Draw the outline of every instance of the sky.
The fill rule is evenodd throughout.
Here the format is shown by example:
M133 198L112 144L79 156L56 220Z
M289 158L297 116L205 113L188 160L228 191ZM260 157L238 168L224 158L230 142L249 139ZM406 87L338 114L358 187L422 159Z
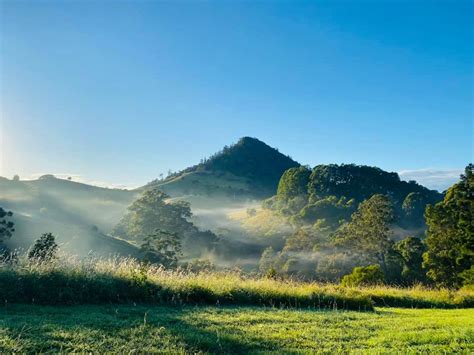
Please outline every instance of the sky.
M474 14L472 1L264 1L77 1L18 1L0 0L0 175L11 178L15 174L28 178L51 173L97 184L128 187L139 186L170 170L179 171L245 136L256 137L303 164L352 163L371 165L398 172L405 179L414 179L433 188L443 189L456 180L463 167L473 160L473 25Z

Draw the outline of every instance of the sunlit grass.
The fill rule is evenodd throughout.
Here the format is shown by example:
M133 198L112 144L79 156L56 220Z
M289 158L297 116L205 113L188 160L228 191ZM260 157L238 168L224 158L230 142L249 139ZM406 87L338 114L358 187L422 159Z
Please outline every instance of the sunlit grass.
M237 272L203 273L192 273L182 270L166 270L162 267L146 266L133 259L122 258L118 259L97 259L83 260L68 258L49 264L28 263L25 259L13 266L5 265L0 269L0 299L11 302L58 304L99 303L118 302L141 302L181 304L208 304L261 305L283 307L342 308L346 309L371 310L372 304L369 298L352 289L341 289L332 286L304 283L288 280L274 280L247 276Z
M470 353L474 352L474 309L445 310L433 309L422 310L389 308L378 309L374 312L286 309L247 307L184 307L112 305L96 305L61 307L25 305L9 305L0 309L0 353L41 353L45 352L116 353L257 353L265 352L288 353L349 353Z
M13 302L47 304L127 303L140 302L181 305L190 304L229 305L252 305L295 308L373 310L373 305L418 308L454 308L471 307L474 303L474 292L470 290L440 290L428 289L420 286L411 288L399 288L382 286L366 288L350 288L332 284L324 284L291 280L279 280L247 275L236 271L192 273L184 270L169 270L156 266L145 266L136 260L131 258L89 259L63 258L49 264L30 263L25 258L13 265L5 264L0 267L0 299L7 303Z

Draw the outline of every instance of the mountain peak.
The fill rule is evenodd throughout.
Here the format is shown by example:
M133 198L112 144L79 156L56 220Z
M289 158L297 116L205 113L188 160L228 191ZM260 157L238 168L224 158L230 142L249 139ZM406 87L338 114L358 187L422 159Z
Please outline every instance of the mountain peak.
M246 136L241 138L234 144L230 146L226 146L220 151L216 153L193 168L202 170L211 171L227 172L240 177L251 179L256 189L260 188L265 195L270 190L275 190L282 173L290 168L301 165L289 157L279 152L277 149L270 146L256 138Z
M222 149L208 158L202 159L200 163L169 176L164 180L155 180L148 184L157 186L172 196L178 196L182 193L187 194L208 194L212 191L219 191L226 195L239 196L249 195L260 198L271 196L276 193L279 180L283 173L290 168L300 166L300 164L257 138L244 136L235 143Z

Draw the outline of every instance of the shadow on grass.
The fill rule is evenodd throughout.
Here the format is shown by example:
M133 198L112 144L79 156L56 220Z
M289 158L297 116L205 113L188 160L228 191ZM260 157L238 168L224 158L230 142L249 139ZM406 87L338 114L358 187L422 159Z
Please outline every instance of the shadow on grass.
M198 319L192 315L195 309L188 307L154 307L139 306L135 307L87 306L61 307L25 305L16 305L2 308L0 312L0 353L18 352L22 353L49 352L70 352L135 351L142 353L161 351L166 352L179 352L196 353L200 352L221 353L246 353L265 350L278 350L278 345L263 339L252 342L245 338L243 334L233 333L220 334L216 331L208 330L213 328L212 322Z

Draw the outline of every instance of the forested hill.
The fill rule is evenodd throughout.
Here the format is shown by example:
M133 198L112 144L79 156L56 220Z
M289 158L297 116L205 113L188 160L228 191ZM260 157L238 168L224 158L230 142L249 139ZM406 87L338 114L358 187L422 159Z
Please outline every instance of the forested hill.
M208 158L204 159L198 164L182 171L171 175L163 181L154 181L148 185L158 186L171 195L188 194L226 194L230 196L239 195L247 195L255 197L269 197L275 193L281 176L288 168L299 167L299 163L263 142L255 138L243 137L236 143L230 146L226 146L220 151Z
M235 144L225 148L221 151L213 155L195 168L201 168L212 171L225 171L230 172L236 175L251 178L263 184L277 184L283 172L290 168L301 165L288 156L284 155L274 148L255 138L243 137Z
M400 179L397 173L387 172L379 168L352 164L331 164L327 165L318 165L311 169L303 166L287 170L280 180L276 196L266 202L266 206L296 217L307 223L312 223L322 218L336 223L341 219L347 219L356 208L358 204L376 194L382 194L388 196L392 200L400 222L407 227L420 227L423 223L423 214L427 204L433 204L441 200L443 195L436 191L428 189L412 181L407 182Z

